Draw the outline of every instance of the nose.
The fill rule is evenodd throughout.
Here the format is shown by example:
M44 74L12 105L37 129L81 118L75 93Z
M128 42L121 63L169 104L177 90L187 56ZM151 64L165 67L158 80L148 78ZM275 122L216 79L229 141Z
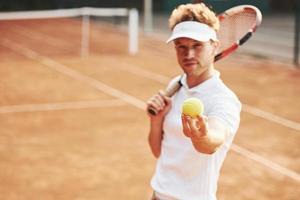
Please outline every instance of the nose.
M192 48L190 48L186 50L185 57L188 58L193 58L195 55L195 50Z

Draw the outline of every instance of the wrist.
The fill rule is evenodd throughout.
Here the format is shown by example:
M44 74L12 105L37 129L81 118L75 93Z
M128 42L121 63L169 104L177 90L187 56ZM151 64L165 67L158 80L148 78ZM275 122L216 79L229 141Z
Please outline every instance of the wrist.
M156 116L155 117L151 117L150 119L150 123L155 125L162 124L162 123L164 119L164 117L160 117Z

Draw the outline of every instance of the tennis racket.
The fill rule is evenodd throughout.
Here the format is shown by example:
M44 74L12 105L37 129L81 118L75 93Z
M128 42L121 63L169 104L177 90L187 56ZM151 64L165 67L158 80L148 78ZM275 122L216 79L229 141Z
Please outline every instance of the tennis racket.
M217 54L214 59L214 63L215 62L227 56L235 51L242 45L249 40L258 27L261 23L262 19L262 15L259 9L254 6L248 5L241 5L229 9L222 13L218 15L220 23L220 29L217 34L220 42L219 52ZM170 88L164 92L167 97L172 97L180 88L182 85L179 78L179 81L174 83ZM155 115L159 112L155 108L151 107L147 110L151 115Z

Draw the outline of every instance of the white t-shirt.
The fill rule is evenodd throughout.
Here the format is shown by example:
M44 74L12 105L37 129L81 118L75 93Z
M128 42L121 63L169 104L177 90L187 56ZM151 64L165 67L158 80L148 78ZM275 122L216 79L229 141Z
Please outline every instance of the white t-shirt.
M233 92L227 88L220 78L220 73L215 70L213 76L204 82L193 88L188 88L185 74L181 79L182 86L178 92L172 97L172 107L170 111L165 117L163 128L164 133L162 143L162 147L160 156L157 161L156 170L154 175L151 181L151 185L154 191L165 200L171 200L175 199L182 200L216 200L217 183L219 176L221 166L229 149L239 125L240 119L241 103ZM190 139L183 134L181 118L181 106L184 100L190 97L195 97L201 99L204 105L204 115L208 117L217 117L230 131L230 135L228 135L224 144L212 155L201 153L195 150ZM169 85L177 81L179 77L175 77Z

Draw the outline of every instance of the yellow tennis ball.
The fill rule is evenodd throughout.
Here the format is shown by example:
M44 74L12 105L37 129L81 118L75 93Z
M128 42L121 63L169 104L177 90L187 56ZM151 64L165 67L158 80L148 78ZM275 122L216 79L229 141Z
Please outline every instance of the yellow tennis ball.
M193 118L194 118L198 115L201 115L203 112L204 108L203 104L201 100L197 98L189 98L185 100L182 105L182 113L186 115L191 116Z

